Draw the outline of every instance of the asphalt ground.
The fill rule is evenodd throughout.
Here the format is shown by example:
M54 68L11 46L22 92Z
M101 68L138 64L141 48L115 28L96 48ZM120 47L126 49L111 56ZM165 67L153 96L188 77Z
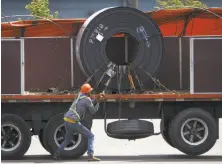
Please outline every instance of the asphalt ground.
M95 155L102 159L99 163L102 163L156 163L160 164L171 163L176 164L188 162L190 164L204 164L218 163L222 164L222 120L220 120L220 138L212 149L203 155L196 157L190 157L182 153L176 149L168 145L163 139L161 135L157 136L152 136L148 138L136 140L136 141L121 140L115 139L109 137L105 134L103 124L103 120L94 120L92 131L95 135ZM82 157L76 160L68 160L54 161L49 154L41 145L39 142L38 137L34 136L32 140L31 146L29 150L24 157L20 160L3 160L2 163L23 163L27 164L36 163L46 163L44 164L53 163L63 163L67 164L80 163L84 163L88 162L86 154ZM159 120L152 120L155 128L155 132L159 132ZM97 163L99 162L89 162L92 163Z

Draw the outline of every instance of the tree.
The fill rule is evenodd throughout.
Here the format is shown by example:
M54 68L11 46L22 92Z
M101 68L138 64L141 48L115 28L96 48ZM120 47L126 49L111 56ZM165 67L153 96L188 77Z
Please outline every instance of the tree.
M181 8L192 7L203 8L207 8L207 5L202 3L200 0L155 0L157 1L157 5L159 5L155 8L165 8L174 9Z
M27 8L35 18L36 19L38 18L39 20L39 17L46 18L50 19L55 18L58 16L58 11L54 12L55 13L51 15L50 13L49 4L49 0L32 0L29 4L25 6L26 10Z

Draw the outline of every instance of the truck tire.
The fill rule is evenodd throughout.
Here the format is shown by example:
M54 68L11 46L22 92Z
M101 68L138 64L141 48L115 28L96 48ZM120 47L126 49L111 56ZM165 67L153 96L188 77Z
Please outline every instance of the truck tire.
M171 140L169 136L169 130L170 120L165 120L163 121L162 119L160 125L162 126L160 127L161 133L162 136L166 143L167 142L170 146L174 147L174 145L173 145Z
M41 130L38 135L39 141L44 149L49 152L48 147L45 146L43 140L43 130Z
M215 119L213 118L211 114L204 110L197 108L190 108L181 112L177 115L175 116L170 125L169 129L169 133L170 139L175 147L182 152L188 155L195 156L203 154L210 150L214 145L217 139L217 127Z
M59 114L49 121L45 128L43 132L43 142L47 150L52 154L58 149L60 144L64 141L65 137L65 133L64 120L63 121L64 114ZM82 135L80 134L76 134L73 138L73 140L75 143L76 144L70 143L66 149L65 150L61 152L61 156L75 159L83 155L87 150L88 143L88 139Z
M26 122L20 117L12 114L4 114L2 115L1 126L1 138L2 136L1 143L1 150L2 158L5 159L11 159L18 158L22 156L26 153L30 146L31 142L31 138L32 134L31 133L30 128Z
M118 136L114 138L131 139L136 139L146 137L151 135L155 132L154 131L153 123L147 121L141 120L119 120L121 121L116 121L108 124L107 126L107 130L110 134L114 134Z

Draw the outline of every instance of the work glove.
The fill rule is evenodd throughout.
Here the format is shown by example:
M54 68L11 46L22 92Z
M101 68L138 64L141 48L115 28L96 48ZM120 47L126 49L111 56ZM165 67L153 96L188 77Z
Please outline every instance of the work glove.
M97 99L102 100L103 100L105 96L105 94L104 93L100 93L99 98Z
M106 96L102 93L101 92L98 98L97 96L97 98L92 100L93 105L94 105L95 107L98 102L98 100L101 100Z
M95 99L93 99L92 102L94 106L97 104L97 100Z
M98 111L100 103L96 103L95 107L97 110Z

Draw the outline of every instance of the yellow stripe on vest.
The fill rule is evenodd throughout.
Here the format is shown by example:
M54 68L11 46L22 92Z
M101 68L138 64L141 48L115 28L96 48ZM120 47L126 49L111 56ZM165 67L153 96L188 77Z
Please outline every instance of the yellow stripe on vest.
M64 116L64 120L67 122L72 123L76 123L76 121L72 119L65 117Z

